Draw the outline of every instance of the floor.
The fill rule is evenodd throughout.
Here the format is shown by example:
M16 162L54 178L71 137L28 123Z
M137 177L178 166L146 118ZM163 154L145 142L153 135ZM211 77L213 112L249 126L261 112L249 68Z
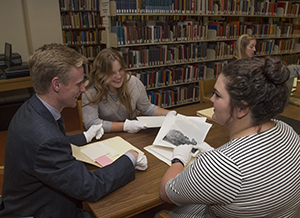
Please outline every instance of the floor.
M65 122L65 127L67 132L78 130L80 129L79 121L78 116L77 109L75 108L67 108L63 110L62 114L64 118ZM208 102L209 103L198 104L194 104L182 107L176 108L175 109L177 112L185 115L192 116L196 115L196 111L202 109L213 106L212 105L212 103ZM289 117L295 119L300 120L300 118L299 107L292 105L288 105L285 110L281 115ZM148 211L142 213L132 217L135 218L149 218L154 216L156 212L160 211L162 209L166 208L170 208L171 205L167 204L166 204L159 206ZM4 131L0 131L0 166L4 166L4 157L6 138L7 131L6 130ZM3 175L0 174L0 194L2 191L2 187ZM300 94L300 88L298 88L295 93ZM300 83L299 81L297 87L300 87Z

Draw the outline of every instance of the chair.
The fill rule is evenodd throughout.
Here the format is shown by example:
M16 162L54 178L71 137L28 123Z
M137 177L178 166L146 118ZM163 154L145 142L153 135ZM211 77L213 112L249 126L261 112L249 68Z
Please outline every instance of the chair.
M216 78L212 78L212 79L203 80L199 81L200 93L200 103L207 102L209 102L214 92L214 85L216 81Z
M82 100L77 100L77 109L79 117L80 127L80 129L85 130L85 129L82 113Z
M164 212L160 212L162 213L159 213L159 218L171 218L173 217Z

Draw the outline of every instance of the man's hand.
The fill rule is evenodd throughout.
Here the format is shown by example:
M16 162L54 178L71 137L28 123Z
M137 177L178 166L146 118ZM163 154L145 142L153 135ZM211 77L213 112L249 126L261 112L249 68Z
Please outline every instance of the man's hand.
M124 122L123 130L130 133L136 133L142 129L145 129L146 128L144 123L141 122L136 120L130 120L126 119L125 124Z
M103 130L102 124L97 124L99 125L93 125L86 131L82 133L85 135L85 136L87 143L91 142L94 137L96 137L97 141L98 140L101 138L104 133L104 128Z
M143 154L142 154L135 150L132 149L128 151L130 153L135 157L137 161L135 167L135 169L142 171L146 170L148 167L147 162L148 164L147 157Z

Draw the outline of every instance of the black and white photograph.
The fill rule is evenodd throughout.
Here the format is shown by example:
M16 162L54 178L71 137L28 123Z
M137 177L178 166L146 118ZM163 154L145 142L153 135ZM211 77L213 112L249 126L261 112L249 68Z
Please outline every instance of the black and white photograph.
M178 115L165 129L163 124L162 128L163 128L160 134L159 133L160 138L158 142L159 144L160 145L169 147L173 147L178 146L183 144L187 144L196 145L204 141L206 135L211 126L209 123L203 122L195 119L190 119L184 116L183 116Z

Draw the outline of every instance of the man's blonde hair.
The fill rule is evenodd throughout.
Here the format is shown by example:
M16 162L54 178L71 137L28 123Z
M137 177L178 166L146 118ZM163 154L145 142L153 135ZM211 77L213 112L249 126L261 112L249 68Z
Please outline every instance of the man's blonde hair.
M81 67L83 63L88 63L87 58L82 55L75 50L61 44L55 43L47 44L42 46L34 52L34 54L30 56L29 61L30 74L34 89L37 94L45 94L48 90L49 86L51 82L54 77L58 77L64 84L68 84L69 80L72 75L70 70L72 66L75 67Z

